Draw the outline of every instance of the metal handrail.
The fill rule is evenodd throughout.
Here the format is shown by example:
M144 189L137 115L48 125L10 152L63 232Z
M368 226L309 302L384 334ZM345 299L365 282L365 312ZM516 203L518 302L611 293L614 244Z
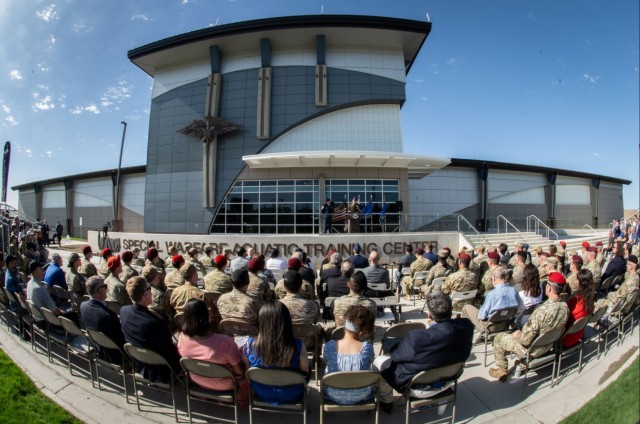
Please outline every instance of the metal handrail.
M599 235L600 233L589 225L584 223L583 228L587 228L590 229L594 232Z
M558 234L554 231L535 215L529 215L526 220L527 232L530 232L530 221L533 221L535 223L535 227L534 232L538 235L541 227L547 230L547 239L551 240L551 234L555 235L555 239L558 240L559 238Z
M498 215L496 219L497 223L497 232L500 233L500 223L501 219L504 220L505 224L505 233L508 237L508 231L510 225L515 231L519 239L526 242L527 241L518 228L512 223L504 216L502 215Z
M485 244L488 245L490 244L485 237L480 234L477 230L462 214L458 215L457 220L458 231L464 233L461 229L460 223L461 219L463 222L467 224L468 228L472 230L475 234L473 234L481 239L482 239ZM471 242L471 240L468 241Z

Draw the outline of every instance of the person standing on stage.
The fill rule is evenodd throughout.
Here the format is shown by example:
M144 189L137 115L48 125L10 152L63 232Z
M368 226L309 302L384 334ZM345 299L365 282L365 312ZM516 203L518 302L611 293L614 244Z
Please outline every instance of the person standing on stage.
M360 227L359 222L361 210L360 209L359 204L354 196L351 203L348 207L348 214L349 214L347 223L347 227L348 233L358 233Z
M321 213L324 218L324 232L328 234L332 232L332 225L333 213L335 208L333 203L331 199L328 197L325 203L321 209Z

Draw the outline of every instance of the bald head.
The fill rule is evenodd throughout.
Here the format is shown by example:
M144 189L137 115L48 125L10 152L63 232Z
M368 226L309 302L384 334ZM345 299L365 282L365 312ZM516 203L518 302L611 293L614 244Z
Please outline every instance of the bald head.
M369 264L372 265L378 265L379 261L379 255L377 251L372 251L369 256Z

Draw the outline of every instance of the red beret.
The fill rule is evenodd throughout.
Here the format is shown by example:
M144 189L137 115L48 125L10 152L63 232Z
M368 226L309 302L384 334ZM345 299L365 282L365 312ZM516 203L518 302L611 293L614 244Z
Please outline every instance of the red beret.
M184 262L184 259L182 255L178 254L173 256L172 257L171 261L176 264Z
M583 241L581 245L583 247L588 249L590 246L590 245L587 241Z
M603 246L603 243L600 241L599 241L595 243L595 246Z
M583 264L583 260L581 256L577 255L575 255L572 257L572 261L577 262L575 263Z
M125 263L129 262L133 259L133 255L131 251L124 251L126 252L122 252L120 256Z
M157 258L158 256L158 250L155 248L149 248L147 251L147 258L151 260Z
M496 252L489 252L487 256L488 256L489 259L495 260L499 260L500 258L499 254Z
M562 285L566 284L566 280L564 276L561 273L557 272L551 272L548 277L548 281L555 284Z
M598 251L597 247L591 247L587 250L590 252L598 253L596 252Z
M252 272L256 272L258 269L258 267L260 260L259 258L254 257L248 261L247 268Z
M458 255L458 259L463 260L469 260L472 258L466 253L462 252Z
M214 262L220 267L225 267L227 264L227 260L226 256L222 255L218 255L214 258Z
M298 271L302 266L302 265L299 259L297 258L290 258L288 261L288 268L291 270Z
M415 250L415 254L418 255L423 255L424 251L422 248L418 248Z
M567 242L566 244L566 241L560 241L559 244L563 246L566 246Z
M82 252L85 255L91 253L92 253L92 251L91 246L87 245L83 247Z
M101 252L102 257L104 258L108 256L112 255L112 250L109 248L103 248Z
M119 257L117 256L111 256L107 261L107 266L109 270L114 270L120 266L121 266L121 262Z

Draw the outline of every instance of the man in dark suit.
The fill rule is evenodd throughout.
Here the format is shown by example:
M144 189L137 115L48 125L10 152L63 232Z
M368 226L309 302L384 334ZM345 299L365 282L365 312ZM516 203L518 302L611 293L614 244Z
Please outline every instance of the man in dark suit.
M423 371L463 362L469 357L471 351L474 328L473 324L467 318L451 319L452 311L452 303L449 296L441 292L435 292L428 295L427 300L428 313L433 322L426 330L413 330L398 345L389 358L382 360L377 364L384 380L390 386L402 393L416 374ZM392 409L389 403L392 399L392 390L384 383L385 388L381 387L382 408L386 411Z
M86 328L102 332L107 336L122 349L125 343L125 340L117 314L108 308L106 303L107 291L107 286L102 278L98 276L93 276L87 280L85 284L87 292L91 299L80 304L80 312ZM122 355L120 351L111 349L102 349L96 345L97 354L100 358L115 364L121 365Z
M176 347L173 343L170 331L166 323L158 316L148 310L148 306L152 303L153 299L150 286L143 277L135 277L127 283L127 292L135 304L122 307L121 312L121 319L122 329L126 341L135 346L152 350L165 358L175 373L181 374L180 356ZM164 366L143 365L134 361L134 370L150 380L169 384L171 377L169 370Z
M402 269L405 268L409 269L411 265L416 259L416 257L413 253L413 247L408 243L405 247L405 255L401 257L398 269L395 276L396 281L401 281L402 277Z

